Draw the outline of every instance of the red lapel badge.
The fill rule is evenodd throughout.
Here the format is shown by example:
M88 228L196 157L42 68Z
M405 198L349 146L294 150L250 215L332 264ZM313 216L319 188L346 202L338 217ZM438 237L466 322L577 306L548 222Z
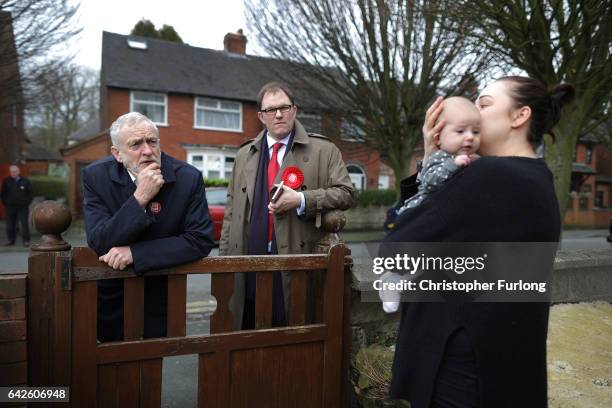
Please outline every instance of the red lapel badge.
M286 186L295 190L301 186L304 180L304 174L298 167L292 166L285 169L283 173L281 178Z
M161 203L157 202L152 202L150 205L150 209L152 213L156 215L160 213L162 208Z

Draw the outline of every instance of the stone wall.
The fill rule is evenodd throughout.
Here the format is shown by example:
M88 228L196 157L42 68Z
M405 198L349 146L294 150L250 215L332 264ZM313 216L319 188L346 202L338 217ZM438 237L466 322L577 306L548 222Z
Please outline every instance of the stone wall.
M386 214L388 207L380 206L370 206L366 207L356 207L344 212L346 219L346 224L343 230L345 231L364 230L382 230Z

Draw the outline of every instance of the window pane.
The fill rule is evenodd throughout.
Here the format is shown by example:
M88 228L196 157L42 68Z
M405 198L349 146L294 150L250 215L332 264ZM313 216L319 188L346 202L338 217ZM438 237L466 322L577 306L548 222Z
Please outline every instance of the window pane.
M165 102L165 99L164 94L155 93L147 92L133 92L133 99L136 100L143 101L147 101L163 103Z
M239 111L240 107L240 104L236 102L221 101L221 109L223 109Z
M234 162L234 158L232 157L225 157L225 172L224 177L226 180L230 180L232 176Z
M215 112L216 111L204 110L204 126L217 128L224 129L229 129L240 130L240 115L237 113Z
M213 108L218 108L218 101L216 100L204 98L199 98L199 103L201 106Z
M200 109L196 109L196 126L200 127L204 127L204 110Z
M221 156L215 155L208 155L207 158L207 177L210 178L220 178L221 176Z
M146 104L148 103L134 102L133 107L134 111L139 112L146 116L154 122L157 123L165 123L165 106Z

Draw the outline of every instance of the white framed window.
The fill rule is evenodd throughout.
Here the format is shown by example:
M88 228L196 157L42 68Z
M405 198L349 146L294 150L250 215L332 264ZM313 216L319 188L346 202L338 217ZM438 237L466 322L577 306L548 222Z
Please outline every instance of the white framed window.
M167 118L167 94L141 91L130 91L131 111L139 112L146 116L158 125L166 126L168 125Z
M378 184L378 189L389 189L390 181L390 177L387 175L379 175Z
M187 157L187 162L195 167L202 172L204 178L213 179L231 179L236 152L229 152L225 150L206 149L188 150Z
M354 164L347 165L347 170L349 174L350 179L356 189L361 190L366 189L366 176L364 171L361 167Z
M207 98L201 97L196 97L194 105L194 128L216 130L242 132L242 105L240 102Z

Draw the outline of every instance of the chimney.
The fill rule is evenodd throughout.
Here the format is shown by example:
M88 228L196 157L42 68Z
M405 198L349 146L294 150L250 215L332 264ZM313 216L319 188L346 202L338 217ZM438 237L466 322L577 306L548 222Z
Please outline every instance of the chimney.
M224 51L237 54L246 54L246 48L247 38L243 34L243 30L239 29L236 33L227 33L224 38Z

